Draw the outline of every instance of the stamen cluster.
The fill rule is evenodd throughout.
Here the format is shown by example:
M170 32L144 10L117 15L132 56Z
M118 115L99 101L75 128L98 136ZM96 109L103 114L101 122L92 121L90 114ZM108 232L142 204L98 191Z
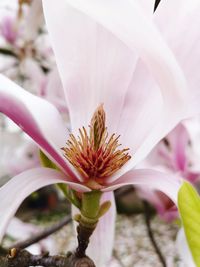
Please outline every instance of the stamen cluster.
M105 178L109 177L123 166L131 157L127 151L130 149L126 148L121 150L117 148L122 144L119 144L119 137L113 134L109 137L107 130L105 126L105 113L102 105L97 108L94 114L91 121L90 127L90 131L89 136L85 128L79 129L79 135L77 138L72 134L70 134L70 137L66 144L66 147L62 148L65 156L70 163L75 167L84 179L85 182L91 185L97 184L102 185Z

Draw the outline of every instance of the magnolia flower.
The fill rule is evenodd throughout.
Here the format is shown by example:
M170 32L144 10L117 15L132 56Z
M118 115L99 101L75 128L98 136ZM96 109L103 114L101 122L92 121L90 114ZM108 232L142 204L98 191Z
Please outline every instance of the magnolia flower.
M197 112L198 108L193 102L194 93L190 92L184 75L173 54L154 25L149 14L151 10L147 8L143 11L138 1L117 0L113 1L83 0L60 0L59 3L52 0L43 0L46 20L63 85L69 111L72 134L68 133L67 128L56 108L48 102L25 91L2 75L0 79L0 111L7 115L27 133L39 146L50 159L58 166L59 170L55 170L43 167L29 170L16 176L0 189L0 195L1 199L0 208L1 219L0 224L0 237L2 237L9 221L24 198L37 189L53 183L65 183L77 191L86 192L96 189L106 192L103 197L113 200L113 190L127 184L140 184L163 191L176 203L178 190L181 182L172 175L153 170L134 168L167 133L182 119ZM95 259L90 249L88 254L96 261L97 266L102 267L110 257L112 249L115 207L113 204L110 210L100 221L97 230L91 238L92 247L98 254ZM121 148L117 147L120 141Z
M194 170L194 165L196 165L195 154L193 150L192 142L189 131L187 129L184 124L180 124L171 132L157 145L146 159L141 165L147 168L151 168L170 173L174 173L178 176L190 182L194 185L198 185L200 178L200 171ZM162 193L156 191L152 191L143 188L139 188L139 195L150 202L154 205L158 212L166 221L170 221L178 217L178 211L173 202L166 196Z

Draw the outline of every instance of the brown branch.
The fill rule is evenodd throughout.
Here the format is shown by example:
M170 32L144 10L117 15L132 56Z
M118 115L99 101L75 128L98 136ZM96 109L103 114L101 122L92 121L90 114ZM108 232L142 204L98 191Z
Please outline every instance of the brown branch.
M8 249L10 249L14 247L19 249L23 249L26 248L31 245L38 242L52 234L59 230L64 226L71 222L71 216L66 216L60 221L48 228L42 231L37 234L36 234L32 237L31 237L26 240L18 242L13 245Z
M92 260L86 256L85 256L81 258L77 257L75 254L69 253L65 256L49 256L48 254L40 255L33 255L27 251L25 250L19 250L15 248L11 249L8 256L4 257L0 257L0 267L27 267L31 266L56 267L95 267L95 266Z
M146 201L143 201L144 207L144 213L145 221L147 228L147 232L150 240L159 259L163 267L167 267L167 265L164 257L160 249L157 244L155 239L154 236L153 232L151 228L151 211L149 205Z
M90 237L95 229L96 225L91 225L91 227L87 227L84 225L80 223L79 224L77 227L77 231L78 235L77 237L78 241L78 246L76 250L75 255L80 258L85 256L85 253L88 246Z
M35 237L25 241L17 244L19 248L14 248L10 249L9 255L5 257L0 257L0 267L25 267L34 266L53 267L51 266L58 267L95 267L94 263L91 259L86 256L86 250L89 243L90 236L91 236L96 226L97 225L93 223L86 226L80 221L77 229L78 237L77 235L78 241L78 247L74 253L68 253L67 256L49 256L48 254L38 255L31 255L28 251L20 249L19 247L25 247L37 242L51 233L52 233L52 227L41 234ZM71 220L71 218L67 217L60 222L56 225L54 225L53 230L60 228Z

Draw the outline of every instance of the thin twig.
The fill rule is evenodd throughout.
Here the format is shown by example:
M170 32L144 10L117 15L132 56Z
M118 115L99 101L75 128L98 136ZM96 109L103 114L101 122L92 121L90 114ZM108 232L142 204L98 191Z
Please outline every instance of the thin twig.
M167 267L165 259L155 240L153 232L151 228L151 214L149 204L145 201L143 201L144 207L144 213L145 221L147 228L147 232L150 240L159 259L162 264L163 267Z
M18 242L13 245L8 249L10 249L14 247L19 249L23 249L26 248L31 245L38 242L52 234L59 230L64 226L68 224L72 219L71 220L71 216L66 216L60 221L48 228L42 231L37 234L36 234L32 237L31 237L26 240Z
M155 0L154 8L154 12L155 12L161 0Z

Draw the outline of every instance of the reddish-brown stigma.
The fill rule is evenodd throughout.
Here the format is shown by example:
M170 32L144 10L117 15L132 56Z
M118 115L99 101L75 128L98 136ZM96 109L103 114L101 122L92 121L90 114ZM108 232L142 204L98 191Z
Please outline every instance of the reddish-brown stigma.
M109 177L122 167L131 157L127 151L130 149L126 148L121 150L118 149L121 144L119 144L119 137L113 134L109 137L105 123L106 119L105 112L101 104L95 111L91 121L89 135L85 128L79 129L79 135L77 138L72 134L70 134L70 137L66 144L66 147L62 148L64 150L64 154L68 161L74 166L84 179L86 185L93 189L98 189L102 188L104 183L105 179Z

